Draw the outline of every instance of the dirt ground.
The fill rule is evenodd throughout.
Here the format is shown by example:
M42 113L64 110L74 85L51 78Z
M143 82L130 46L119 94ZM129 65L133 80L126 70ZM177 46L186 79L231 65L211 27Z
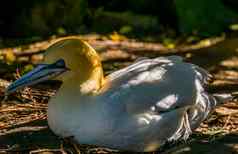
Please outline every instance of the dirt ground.
M75 149L72 144L57 137L48 129L46 118L46 111L48 99L55 93L60 84L57 82L49 81L30 88L26 88L22 91L12 95L7 98L4 97L4 89L9 85L11 80L15 80L19 75L18 70L39 62L42 58L42 54L48 45L52 40L39 42L27 45L11 48L7 48L0 50L0 55L1 59L0 66L0 96L1 102L0 113L0 153L40 153L44 154L55 153L76 153ZM170 49L158 43L150 43L140 42L133 40L108 40L98 36L80 36L90 43L100 54L102 58L105 75L113 71L126 66L133 62L137 58L142 56L155 57L176 54L184 57L186 61L194 63L206 69L213 74L215 79L208 90L215 93L224 92L238 92L238 39L234 38L227 39L219 38L213 38L209 40L204 40L192 45L183 45ZM238 153L238 101L229 102L218 108L213 113L194 133L187 142L171 143L154 153L170 154L208 154L212 153L221 154L234 154ZM80 145L79 150L83 153L123 153L117 151L84 145ZM63 144L64 152L62 149Z

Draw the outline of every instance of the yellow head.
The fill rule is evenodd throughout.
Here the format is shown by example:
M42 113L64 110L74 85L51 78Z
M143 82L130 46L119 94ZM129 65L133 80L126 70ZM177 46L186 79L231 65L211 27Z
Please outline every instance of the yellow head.
M56 42L49 46L45 54L44 59L43 65L41 65L21 78L14 82L12 86L7 91L12 92L24 86L31 85L50 78L55 77L63 82L62 88L70 90L70 89L77 90L81 91L81 93L86 94L94 92L100 89L103 82L103 72L100 59L98 55L94 49L90 45L76 37L65 37L67 38L57 40Z

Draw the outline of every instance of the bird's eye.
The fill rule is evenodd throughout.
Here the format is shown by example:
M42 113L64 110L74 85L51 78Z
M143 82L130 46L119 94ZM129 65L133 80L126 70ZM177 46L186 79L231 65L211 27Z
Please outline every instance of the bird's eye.
M62 59L60 59L55 62L55 66L59 67L60 68L65 68L65 61Z

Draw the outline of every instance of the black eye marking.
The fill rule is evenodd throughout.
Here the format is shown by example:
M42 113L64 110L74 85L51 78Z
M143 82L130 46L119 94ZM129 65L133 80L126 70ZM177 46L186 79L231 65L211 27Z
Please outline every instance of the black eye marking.
M54 63L51 65L50 66L50 67L59 68L66 68L65 63L63 59L60 59L58 60Z
M65 65L65 61L62 59L57 60L54 64L55 66L61 68L65 68L66 66Z
M57 60L54 64L53 63L54 67L62 69L60 68L62 68L68 71L71 70L71 69L66 66L64 59L61 59Z

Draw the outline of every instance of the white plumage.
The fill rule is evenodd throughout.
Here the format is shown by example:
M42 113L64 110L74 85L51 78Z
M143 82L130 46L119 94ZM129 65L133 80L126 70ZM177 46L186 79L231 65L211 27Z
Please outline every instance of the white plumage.
M145 59L138 61L131 65L123 69L117 71L111 74L107 77L106 90L102 89L99 95L83 98L80 104L71 103L70 108L75 108L68 111L68 105L60 102L65 100L57 96L50 102L49 111L49 123L52 129L60 135L71 136L80 143L99 145L119 149L137 151L150 151L155 150L167 141L182 139L186 140L192 132L193 129L197 128L200 124L208 115L217 104L217 100L213 96L208 94L203 87L211 76L206 71L193 64L183 62L180 56L171 56L169 57L161 57L153 59ZM57 115L50 116L60 104L66 105L58 107L63 111L59 111ZM66 100L73 100L73 96L69 95ZM54 123L56 119L59 119L60 123ZM70 120L72 116L78 118ZM64 130L62 125L68 126ZM86 103L82 106L84 100ZM60 114L64 111L64 115Z

